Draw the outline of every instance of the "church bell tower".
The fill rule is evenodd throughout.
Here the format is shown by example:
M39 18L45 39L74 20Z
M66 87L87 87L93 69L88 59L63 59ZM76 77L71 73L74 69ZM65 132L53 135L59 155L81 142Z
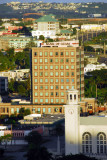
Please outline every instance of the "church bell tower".
M72 154L79 154L79 134L80 118L80 107L78 103L78 90L72 90L72 89L67 91L67 103L68 104L64 105L65 109L65 155Z

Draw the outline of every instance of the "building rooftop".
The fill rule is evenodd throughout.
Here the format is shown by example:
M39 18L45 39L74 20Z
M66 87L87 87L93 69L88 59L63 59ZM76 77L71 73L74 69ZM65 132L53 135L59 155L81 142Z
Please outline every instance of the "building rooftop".
M107 125L107 117L99 116L91 116L87 117L81 117L80 120L80 125L87 125L85 126L90 125Z
M35 22L58 22L58 20L56 20L56 19L51 17L51 15L46 15L36 20Z

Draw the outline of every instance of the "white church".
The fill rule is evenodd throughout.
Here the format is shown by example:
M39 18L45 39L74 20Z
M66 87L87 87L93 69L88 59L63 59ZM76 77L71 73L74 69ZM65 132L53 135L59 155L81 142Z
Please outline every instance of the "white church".
M65 153L66 155L71 154L77 154L82 153L86 155L92 155L94 156L102 159L101 157L105 157L104 159L107 159L107 117L90 116L88 117L80 117L80 107L78 103L78 91L76 90L68 90L67 93L67 103L68 104L64 105L65 109Z

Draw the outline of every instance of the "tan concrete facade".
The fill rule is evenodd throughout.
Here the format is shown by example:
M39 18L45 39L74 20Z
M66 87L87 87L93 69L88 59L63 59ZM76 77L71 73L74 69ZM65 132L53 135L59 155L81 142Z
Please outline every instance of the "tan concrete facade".
M32 103L35 104L66 104L66 91L69 89L78 89L79 91L79 99L80 101L84 99L84 53L83 48L79 47L44 47L40 48L32 48L31 61L31 79L32 85L31 83L32 89Z

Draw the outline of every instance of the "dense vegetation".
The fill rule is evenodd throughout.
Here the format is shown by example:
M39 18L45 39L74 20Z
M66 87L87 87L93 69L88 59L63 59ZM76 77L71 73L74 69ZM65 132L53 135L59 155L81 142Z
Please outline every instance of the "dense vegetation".
M84 44L86 45L91 44L96 44L103 45L105 41L106 46L107 44L107 32L104 32L100 33L97 37L93 37L90 41L86 41Z
M22 96L29 97L30 97L30 79L28 79L24 81L17 81L11 80L8 85L9 93L17 93Z
M85 77L85 97L94 97L98 99L98 102L104 104L106 101L107 103L107 69L101 69L103 70L98 70L91 72L87 73L87 75Z
M18 69L26 69L30 68L29 52L29 50L24 50L23 52L19 52L15 54L14 49L15 48L10 48L5 52L1 51L0 54L0 71Z

